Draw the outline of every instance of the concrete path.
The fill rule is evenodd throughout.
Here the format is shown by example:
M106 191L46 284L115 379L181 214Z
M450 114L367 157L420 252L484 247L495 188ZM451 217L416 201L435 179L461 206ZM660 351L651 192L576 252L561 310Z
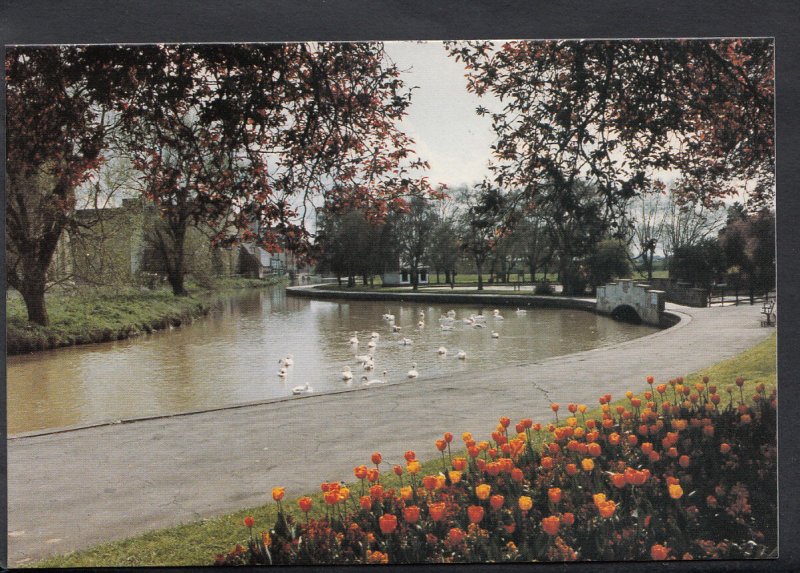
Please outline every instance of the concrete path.
M271 486L284 485L289 496L316 489L321 481L351 479L353 466L368 462L371 451L380 450L388 463L401 462L404 450L413 449L424 459L438 455L433 442L445 431L488 436L501 415L545 421L551 420L550 401L594 404L601 393L609 392L618 398L625 390L643 390L647 374L662 380L701 369L747 349L775 331L759 327L759 306L692 309L668 305L668 309L682 313L682 322L671 329L613 346L524 365L512 364L464 378L426 379L329 395L307 396L251 406L8 440L9 566L15 566L99 543L271 501Z

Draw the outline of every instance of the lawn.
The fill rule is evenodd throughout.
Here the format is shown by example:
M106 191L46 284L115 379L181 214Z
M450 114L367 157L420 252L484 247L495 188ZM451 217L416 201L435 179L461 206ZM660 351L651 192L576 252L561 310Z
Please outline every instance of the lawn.
M29 565L33 567L167 566L211 565L216 554L227 553L237 543L245 543L248 537L248 530L243 521L246 516L253 516L257 532L272 527L277 518L277 505L269 499L269 493L264 491L265 505L248 508L226 515L151 532L124 540L108 543L89 549L45 560ZM721 387L720 393L725 395L725 388L741 375L745 380L741 393L746 397L752 396L759 382L766 384L768 389L776 386L776 335L733 358L686 376L685 385L691 386L706 376ZM432 442L429 454L431 458L422 464L420 475L435 474L441 470L442 462ZM311 519L323 517L325 504L321 492L308 493L314 502L310 515ZM380 477L385 488L399 487L399 478L389 471ZM304 520L295 500L283 500L284 507L300 520ZM629 404L629 398L619 397L617 401L611 403L611 408ZM599 417L602 411L598 408L586 412L586 417ZM643 380L640 386L642 392L637 394L641 399L647 386ZM534 434L533 445L534 450L542 445ZM458 432L460 428L436 428L436 430ZM359 491L360 484L352 483L350 487L354 493ZM487 419L487 432L493 428L493 422ZM364 452L364 458L367 463L370 452ZM380 449L380 444L375 444L375 449ZM281 484L267 484L274 487Z

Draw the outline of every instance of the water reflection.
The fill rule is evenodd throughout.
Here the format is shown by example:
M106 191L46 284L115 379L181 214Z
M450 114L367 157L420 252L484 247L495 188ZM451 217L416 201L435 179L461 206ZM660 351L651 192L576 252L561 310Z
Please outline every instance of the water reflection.
M343 365L351 366L356 387L362 375L379 379L384 369L390 382L404 381L412 363L416 361L420 384L427 378L453 373L458 375L503 365L528 362L623 341L652 332L650 327L625 324L582 311L536 309L519 316L513 309L501 309L504 321L491 319L492 308L467 305L438 306L426 303L349 301L344 303L287 297L282 287L244 293L222 302L208 318L184 328L131 340L51 351L7 358L8 430L12 433L77 424L207 408L291 395L291 389L308 381L317 393L348 387L340 376ZM438 319L452 308L458 315L452 330L441 330ZM295 361L286 378L278 378L279 360L292 353ZM354 357L371 352L376 370L367 373ZM461 318L480 314L487 316L485 329L464 324ZM394 333L381 315L394 314L401 331ZM381 335L374 350L366 347L372 331ZM354 348L348 341L356 330L361 344ZM455 358L459 348L467 352L466 361ZM441 345L449 349L446 357L436 354ZM422 311L426 327L416 327ZM411 345L400 345L401 338L410 338Z

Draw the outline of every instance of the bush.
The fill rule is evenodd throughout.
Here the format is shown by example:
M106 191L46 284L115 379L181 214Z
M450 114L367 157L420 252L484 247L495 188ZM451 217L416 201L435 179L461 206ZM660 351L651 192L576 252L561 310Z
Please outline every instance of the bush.
M399 489L381 485L379 453L372 454L373 469L363 465L353 469L358 482L351 489L336 483L323 483L325 518L310 519L311 498L298 499L299 520L282 505L283 488L272 489L280 511L272 529L254 537L252 517L245 521L251 532L250 542L216 558L216 565L404 563L607 560L730 559L767 557L776 545L776 394L758 383L750 406L745 401L742 378L726 388L727 398L706 378L690 387L680 378L650 388L641 399L629 392L625 402L612 408L610 395L601 396L602 414L598 420L585 414L586 406L569 403L567 419L558 420L559 404L552 404L557 423L544 427L527 418L512 426L509 418L501 418L489 441L477 441L469 434L462 435L467 454L453 457L450 450L453 436L447 432L435 445L441 454L441 473L422 476L414 452L406 452L406 466L393 466L401 485Z

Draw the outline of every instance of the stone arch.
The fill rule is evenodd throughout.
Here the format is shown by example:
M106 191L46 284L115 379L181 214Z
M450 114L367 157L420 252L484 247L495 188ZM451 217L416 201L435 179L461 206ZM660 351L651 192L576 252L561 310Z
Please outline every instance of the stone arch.
M621 304L612 309L611 315L614 319L635 324L640 324L643 322L642 318L633 306L626 304Z

